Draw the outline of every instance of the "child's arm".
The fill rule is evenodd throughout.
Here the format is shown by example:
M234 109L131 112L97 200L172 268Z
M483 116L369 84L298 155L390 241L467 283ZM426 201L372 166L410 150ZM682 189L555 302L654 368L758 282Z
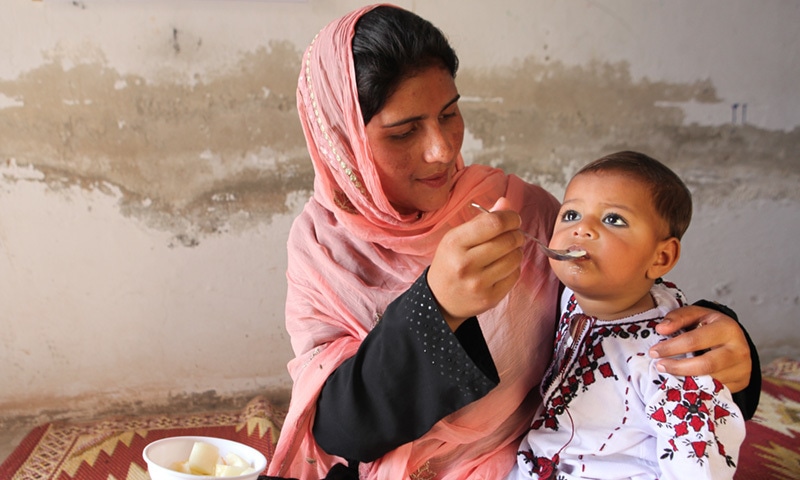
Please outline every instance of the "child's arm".
M739 450L745 435L744 418L732 398L730 391L719 382L708 376L696 377L676 377L657 373L654 367L650 370L656 374L651 393L646 402L645 411L657 439L657 456L661 473L661 479L732 479L736 469Z

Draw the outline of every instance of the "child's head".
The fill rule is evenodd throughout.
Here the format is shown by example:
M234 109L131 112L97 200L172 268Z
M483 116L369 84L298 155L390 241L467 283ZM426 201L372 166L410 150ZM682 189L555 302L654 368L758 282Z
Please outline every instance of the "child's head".
M660 162L644 154L631 151L622 151L603 157L588 164L578 171L575 176L590 172L607 173L617 173L621 175L628 175L650 189L652 203L662 220L666 221L669 228L669 236L675 237L680 240L690 224L692 213L692 201L690 192L681 179L670 169Z
M644 301L654 281L672 269L680 256L680 239L688 227L692 211L691 194L677 175L661 163L643 154L626 151L609 155L587 165L578 172L569 183L550 244L554 248L587 250L587 258L571 261L550 261L558 278L574 291L586 312L585 303L600 307L595 314L610 318L621 312L630 313L640 300Z

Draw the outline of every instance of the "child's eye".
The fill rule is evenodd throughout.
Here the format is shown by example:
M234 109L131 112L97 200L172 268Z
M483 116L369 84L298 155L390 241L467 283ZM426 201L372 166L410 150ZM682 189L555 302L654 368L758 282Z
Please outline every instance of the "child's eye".
M569 221L576 221L580 219L580 214L577 212L573 210L568 210L563 213L561 217L562 221L568 222Z
M627 226L627 223L624 218L617 214L608 214L603 218L603 222L610 225L617 226Z

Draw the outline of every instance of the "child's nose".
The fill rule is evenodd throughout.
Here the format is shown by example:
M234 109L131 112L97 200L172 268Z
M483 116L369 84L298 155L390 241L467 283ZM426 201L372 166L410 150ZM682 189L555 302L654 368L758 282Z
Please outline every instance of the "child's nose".
M597 238L597 231L590 222L585 220L580 220L575 226L573 232L573 236L575 237L592 239Z

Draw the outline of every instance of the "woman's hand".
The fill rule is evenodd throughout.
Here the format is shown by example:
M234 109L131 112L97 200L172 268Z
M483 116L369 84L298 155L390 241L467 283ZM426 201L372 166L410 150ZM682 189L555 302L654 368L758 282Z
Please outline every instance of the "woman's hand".
M520 275L524 237L519 230L521 219L517 213L509 210L507 200L501 198L495 205L491 214L482 214L465 223L454 228L444 236L437 249L427 275L428 284L448 324L453 331L466 319L484 312L497 304L513 287Z
M651 358L660 358L657 368L661 371L675 375L686 376L710 375L724 384L734 393L744 389L749 383L752 366L749 347L742 329L734 319L717 311L697 306L687 306L671 311L656 328L659 334L669 335L680 329L693 329L653 346L650 351ZM684 359L671 359L667 357L706 350L702 355Z

